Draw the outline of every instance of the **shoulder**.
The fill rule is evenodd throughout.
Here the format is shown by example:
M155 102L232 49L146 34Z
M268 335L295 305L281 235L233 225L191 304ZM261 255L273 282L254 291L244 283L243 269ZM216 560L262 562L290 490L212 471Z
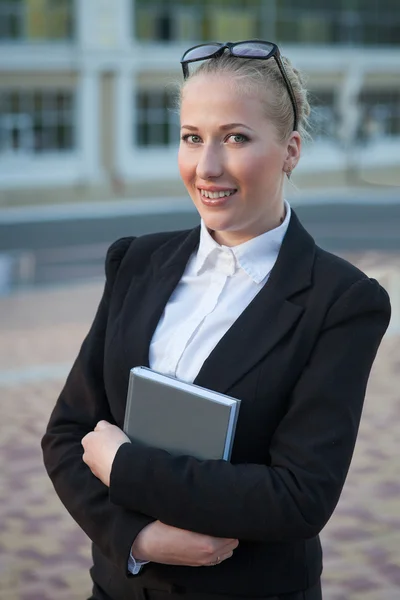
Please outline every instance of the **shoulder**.
M315 293L321 294L321 298L334 298L359 281L368 280L368 275L347 260L318 246L310 233L304 226L294 210L292 208L292 215L287 233L282 245L283 249L286 243L286 251L284 264L285 268L296 266L301 269L303 276L310 276L311 288Z
M385 313L390 318L390 301L386 290L374 279L345 259L316 246L316 251L314 267L314 284L320 288L324 286L331 294L331 313L336 313L339 309L349 311L351 307L355 313L359 313L363 311L373 312L377 311Z
M120 238L111 244L107 251L105 264L106 276L113 278L123 262L135 262L142 263L150 258L153 253L168 242L175 239L178 241L186 237L191 230L178 230L180 231L160 232L134 237L133 236Z
M330 283L339 287L345 289L358 281L369 278L366 273L365 273L349 261L337 255L327 251L316 245L314 269L315 278L323 280L326 284Z
M124 237L118 239L112 243L109 247L107 251L106 258L106 271L110 271L117 270L120 263L134 239L134 237Z

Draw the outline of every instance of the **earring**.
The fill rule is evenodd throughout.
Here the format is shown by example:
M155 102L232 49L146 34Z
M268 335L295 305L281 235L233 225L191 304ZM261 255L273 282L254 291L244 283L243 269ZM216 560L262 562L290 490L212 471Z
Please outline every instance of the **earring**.
M288 168L289 169L285 170L286 175L288 179L289 181L292 173L292 169Z

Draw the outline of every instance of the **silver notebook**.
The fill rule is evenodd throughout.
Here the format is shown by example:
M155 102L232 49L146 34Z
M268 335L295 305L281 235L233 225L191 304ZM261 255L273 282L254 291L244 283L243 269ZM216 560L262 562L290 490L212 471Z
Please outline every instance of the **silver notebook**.
M190 455L199 459L230 459L240 404L240 400L207 389L193 384L180 381L172 377L161 374L145 367L134 367L130 372L124 427L125 433L132 439L154 447L161 448L175 455Z

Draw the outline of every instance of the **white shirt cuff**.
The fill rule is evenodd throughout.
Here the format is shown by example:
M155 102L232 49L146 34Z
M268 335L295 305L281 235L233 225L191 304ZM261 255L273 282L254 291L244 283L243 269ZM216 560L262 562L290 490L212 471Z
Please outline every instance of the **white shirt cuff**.
M147 564L151 561L144 561L138 560L133 557L132 552L130 552L130 555L128 561L128 571L133 575L137 575L140 571L141 570L143 565Z

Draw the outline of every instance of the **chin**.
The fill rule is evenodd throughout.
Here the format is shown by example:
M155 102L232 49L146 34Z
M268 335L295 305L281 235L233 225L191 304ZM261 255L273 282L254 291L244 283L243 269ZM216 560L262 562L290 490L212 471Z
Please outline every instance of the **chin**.
M229 231L232 227L232 223L225 218L219 217L216 215L205 215L200 213L200 215L208 229L213 231L220 232Z

